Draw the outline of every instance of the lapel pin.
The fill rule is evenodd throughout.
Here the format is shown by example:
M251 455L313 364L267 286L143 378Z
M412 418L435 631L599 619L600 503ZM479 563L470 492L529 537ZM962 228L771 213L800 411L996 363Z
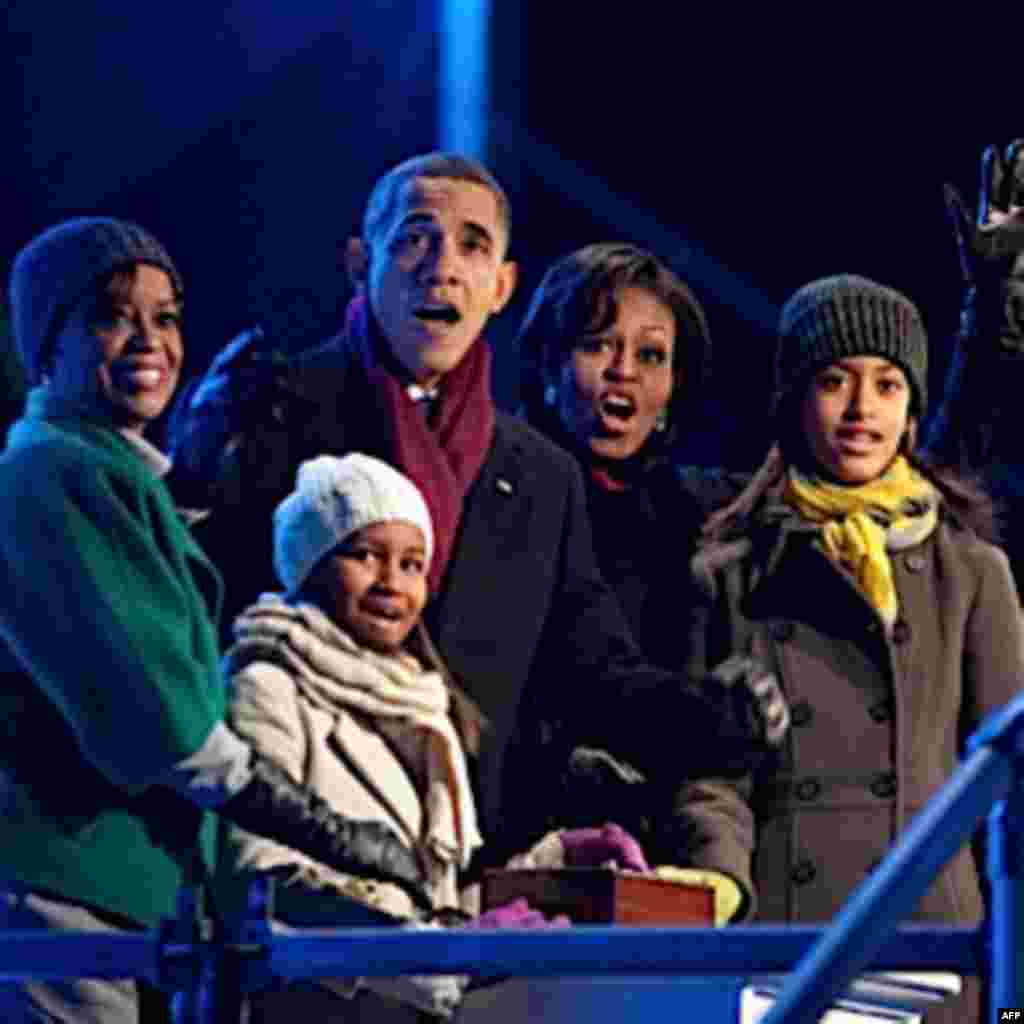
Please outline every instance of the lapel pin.
M500 476L496 481L496 489L506 495L511 495L513 492L513 486L508 480Z

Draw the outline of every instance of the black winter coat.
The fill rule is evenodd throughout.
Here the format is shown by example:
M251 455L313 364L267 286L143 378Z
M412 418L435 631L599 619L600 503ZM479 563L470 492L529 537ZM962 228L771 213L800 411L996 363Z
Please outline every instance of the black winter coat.
M440 591L429 604L424 618L444 660L490 722L474 777L490 860L515 851L552 824L560 809L556 791L570 747L581 742L604 746L650 773L679 762L681 750L695 771L709 771L747 752L749 725L740 721L732 700L719 705L683 675L650 667L634 642L613 594L604 583L595 562L583 482L575 460L520 420L498 412L494 440L480 475L467 495L454 553ZM364 396L347 387L351 358L339 345L331 343L294 361L282 402L235 438L213 498L215 511L196 532L223 575L227 591L227 621L262 591L276 587L271 561L272 508L292 489L298 464L317 455L361 451L387 459ZM179 427L177 451L187 462L189 447L204 443L202 419L187 412Z

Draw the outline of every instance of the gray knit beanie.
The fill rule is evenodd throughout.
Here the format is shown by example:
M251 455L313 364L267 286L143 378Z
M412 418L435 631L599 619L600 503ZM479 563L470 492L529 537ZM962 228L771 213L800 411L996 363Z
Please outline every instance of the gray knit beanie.
M16 256L10 279L10 298L13 334L30 383L38 383L53 351L53 345L66 317L83 298L113 271L137 263L151 264L167 272L177 293L182 293L181 277L164 247L151 235L136 224L111 218L88 217L69 220L51 227L29 242Z
M921 420L927 408L927 338L919 312L910 300L897 291L862 277L844 274L817 280L799 289L785 304L780 315L773 414L777 414L785 398L805 382L809 374L843 358L868 355L886 358L900 367L906 375L912 391L911 413Z
M423 494L410 479L388 464L362 453L353 453L342 457L323 455L302 463L298 470L295 490L278 505L274 514L274 564L279 578L288 591L295 592L306 579L320 560L354 533L374 523L404 521L419 527L425 539L425 561L428 568L433 553L434 539L431 517Z

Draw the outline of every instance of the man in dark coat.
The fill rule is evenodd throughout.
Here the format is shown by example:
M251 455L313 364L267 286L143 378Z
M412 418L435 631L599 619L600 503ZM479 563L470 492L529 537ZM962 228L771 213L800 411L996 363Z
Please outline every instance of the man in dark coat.
M260 353L258 338L242 336L219 356L179 415L172 431L179 479L199 482L213 511L199 536L226 579L229 615L274 583L270 565L272 508L291 489L299 462L319 454L363 451L394 463L419 485L431 507L437 537L426 623L445 660L480 708L488 728L475 778L485 831L494 856L551 824L552 792L570 744L580 739L609 747L647 771L680 771L680 751L692 760L694 773L739 770L766 738L777 742L786 726L786 710L773 680L746 662L732 664L718 678L698 682L646 665L595 565L582 481L574 459L517 419L496 410L490 391L490 352L482 332L487 320L505 306L516 284L516 265L508 260L509 202L495 179L475 161L442 153L406 161L379 180L367 204L362 237L349 243L349 272L356 290L342 333L316 350L282 363Z

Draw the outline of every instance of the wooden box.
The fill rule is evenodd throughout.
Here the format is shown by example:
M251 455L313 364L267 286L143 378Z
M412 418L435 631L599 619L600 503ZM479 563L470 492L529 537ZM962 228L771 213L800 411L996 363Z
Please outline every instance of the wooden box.
M650 876L621 872L608 868L564 868L529 870L489 870L484 873L482 901L484 910L505 904L521 897L546 915L566 914L574 924L619 924L639 926L682 925L713 927L715 918L714 891L711 887L686 885Z

